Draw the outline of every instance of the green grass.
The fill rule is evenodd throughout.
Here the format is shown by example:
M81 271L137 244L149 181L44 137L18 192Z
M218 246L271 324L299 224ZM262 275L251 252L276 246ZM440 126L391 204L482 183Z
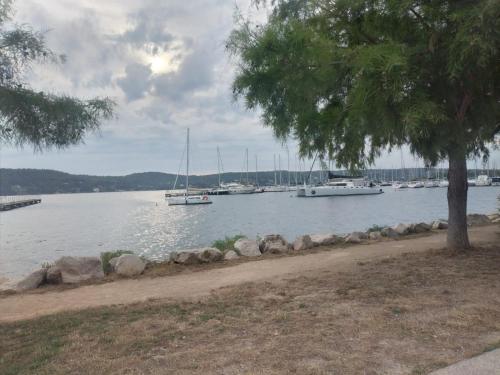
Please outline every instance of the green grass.
M234 245L236 241L242 238L246 237L242 235L236 235L231 237L226 236L225 239L219 240L217 240L212 243L212 247L216 248L223 252L224 253L231 250L235 250Z
M118 257L124 254L133 254L133 252L132 251L124 250L115 250L117 251L113 251L103 252L101 254L101 259L104 273L108 275L111 271L111 267L109 261L113 258Z
M375 225L377 224L373 225L367 229L367 232L373 232L382 231L382 229L386 226Z

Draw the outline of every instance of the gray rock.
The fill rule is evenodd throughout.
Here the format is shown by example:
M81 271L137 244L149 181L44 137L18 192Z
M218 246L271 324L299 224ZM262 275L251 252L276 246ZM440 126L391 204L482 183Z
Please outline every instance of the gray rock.
M491 221L493 223L500 223L500 217L498 218L496 218Z
M47 273L47 269L43 268L33 272L20 281L15 285L15 291L25 291L37 288L44 283Z
M333 245L342 241L342 238L333 234L315 234L310 236L311 239L313 243L313 246L326 246Z
M175 252L171 253L171 258L170 256L171 261L175 262L175 263L187 265L197 264L201 263L201 262L196 251L190 250L184 250L186 251Z
M391 228L399 235L406 235L410 233L410 226L406 224L401 223L397 225Z
M143 260L138 256L134 254L124 254L119 257L115 263L114 268L116 273L122 276L133 277L142 274L145 268L145 264Z
M230 250L224 254L224 260L231 260L238 259L239 257L239 255L235 252L237 251ZM259 254L260 256L260 252L259 250Z
M368 234L366 232L354 231L356 232L352 232L351 235L354 234L362 240L367 239L368 239Z
M360 233L362 232L352 232L345 237L345 242L347 243L351 243L355 244L363 242L360 236Z
M378 241L378 240L382 239L382 236L380 231L374 231L369 233L369 239L372 240Z
M238 253L242 256L251 257L260 256L262 255L258 245L257 241L244 238L240 238L242 239L239 239L235 242L234 247Z
M202 248L197 251L198 256L199 260L203 263L210 263L219 261L223 260L224 256L224 254L219 250L215 248Z
M260 251L263 253L272 253L277 254L284 253L288 252L289 248L288 242L279 234L272 234L270 235L266 235L261 241L259 245Z
M415 233L417 234L426 232L430 231L432 227L429 224L422 222L421 223L413 224L410 225L410 233Z
M78 283L89 280L95 280L104 278L104 275L100 258L94 257L77 257L65 256L56 261L55 266L60 270L63 283L72 284Z
M308 235L304 235L299 237L294 241L293 245L293 249L296 251L306 250L312 248L314 245L312 240L310 236Z
M472 226L479 225L483 225L490 224L491 222L490 218L486 215L480 214L470 214L468 215L467 216L467 225Z
M114 257L109 260L110 272L116 272L116 264L118 260L119 257Z
M46 279L46 283L49 284L58 284L62 283L62 279L61 270L56 266L52 266L47 269Z
M487 215L487 217L491 220L489 221L493 222L498 219L500 219L500 214L496 213L491 214Z
M392 228L390 227L386 227L382 229L381 234L382 236L387 237L392 239L396 239L399 238L399 234Z
M448 222L444 220L437 220L432 223L432 229L434 230L443 229L447 229L448 227Z

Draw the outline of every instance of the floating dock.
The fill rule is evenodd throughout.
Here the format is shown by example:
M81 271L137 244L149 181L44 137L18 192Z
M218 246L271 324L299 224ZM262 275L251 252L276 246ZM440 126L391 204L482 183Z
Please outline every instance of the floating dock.
M41 203L42 199L39 197L13 196L8 197L0 197L0 211L7 211L15 209L33 205Z

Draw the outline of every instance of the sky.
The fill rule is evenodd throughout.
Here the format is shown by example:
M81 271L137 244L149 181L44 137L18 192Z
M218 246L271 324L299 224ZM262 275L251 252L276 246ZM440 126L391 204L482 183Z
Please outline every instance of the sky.
M110 97L117 102L116 118L103 124L99 133L88 135L84 144L57 151L35 152L28 146L21 149L1 145L0 164L2 168L42 168L59 170L71 173L101 175L118 175L148 171L177 172L185 144L186 129L191 128L191 171L198 174L217 172L217 146L219 146L225 171L241 171L245 166L245 149L248 148L250 169L255 169L255 156L257 156L259 170L271 170L274 166L274 155L281 155L282 167L287 167L287 153L283 144L274 139L271 129L262 126L258 111L247 111L242 102L234 101L230 87L237 62L225 49L225 43L234 25L235 10L259 22L265 19L266 10L253 8L248 0L16 0L14 22L31 24L34 29L46 32L47 45L56 52L66 54L66 64L43 64L34 66L27 78L34 88L83 98ZM385 153L377 162L376 167L401 167L401 152L390 155ZM288 143L291 169L296 167L296 142L292 139ZM404 150L405 167L423 166ZM495 151L491 163L500 167L500 152Z

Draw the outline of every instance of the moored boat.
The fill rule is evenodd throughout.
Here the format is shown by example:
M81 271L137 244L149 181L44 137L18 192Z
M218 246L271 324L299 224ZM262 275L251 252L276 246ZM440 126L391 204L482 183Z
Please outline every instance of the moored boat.
M186 188L183 196L172 196L168 198L168 205L190 205L211 204L212 202L206 193L201 195L197 194L197 195L190 194L189 183L189 128L187 129L186 152L186 180L185 184Z
M326 184L318 186L302 186L297 187L297 197L313 197L336 196L363 195L374 195L383 193L383 190L371 183L369 183L363 179L334 179L328 181Z

